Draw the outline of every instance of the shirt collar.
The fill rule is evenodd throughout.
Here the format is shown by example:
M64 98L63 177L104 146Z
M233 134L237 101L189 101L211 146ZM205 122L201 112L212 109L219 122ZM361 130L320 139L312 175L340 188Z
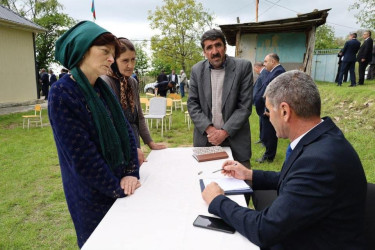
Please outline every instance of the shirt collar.
M294 140L290 143L291 149L294 150L294 149L302 138L309 132L314 128L324 121L325 120L321 119L321 122L317 124L309 130Z
M272 69L270 72L272 72L275 68L279 66L281 64L278 64L273 68Z

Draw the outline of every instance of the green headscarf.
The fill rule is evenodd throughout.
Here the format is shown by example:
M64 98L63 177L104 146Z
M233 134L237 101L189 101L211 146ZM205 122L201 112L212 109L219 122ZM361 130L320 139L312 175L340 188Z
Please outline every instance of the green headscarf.
M98 135L103 156L109 166L112 170L116 169L119 165L124 164L128 165L130 158L130 150L128 129L121 107L119 103L106 83L100 77L96 80L95 84L99 89L102 97L111 113L111 117L108 113L106 107L99 97L94 89L90 84L87 78L77 65L82 60L83 56L88 50L93 42L101 35L109 32L92 22L88 21L84 21L79 23L66 32L56 41L55 54L55 59L59 61L62 65L71 70L72 74L83 94L87 102L88 107L92 114L94 122Z

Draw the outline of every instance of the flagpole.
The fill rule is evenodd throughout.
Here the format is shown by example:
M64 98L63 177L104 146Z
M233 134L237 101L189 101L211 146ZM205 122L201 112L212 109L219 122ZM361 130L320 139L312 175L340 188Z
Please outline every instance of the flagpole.
M96 20L96 14L95 9L94 0L92 0L91 13L92 11L93 17L93 22L97 21Z

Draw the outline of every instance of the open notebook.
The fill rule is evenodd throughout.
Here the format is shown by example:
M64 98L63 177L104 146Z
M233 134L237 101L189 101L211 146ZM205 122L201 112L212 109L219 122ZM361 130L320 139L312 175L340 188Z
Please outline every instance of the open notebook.
M251 187L244 181L233 178L214 178L216 179L210 178L206 178L208 179L200 179L201 192L208 184L212 182L216 182L224 191L226 195L235 194L239 194L252 193L253 191Z

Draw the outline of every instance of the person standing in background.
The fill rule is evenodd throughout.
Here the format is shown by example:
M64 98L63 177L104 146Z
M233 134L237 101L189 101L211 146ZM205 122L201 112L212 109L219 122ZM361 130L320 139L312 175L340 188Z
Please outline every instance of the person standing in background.
M339 76L337 86L342 86L343 78L344 74L349 71L350 73L350 77L351 83L350 87L352 87L356 86L355 64L356 58L356 54L358 51L360 47L360 43L357 39L357 33L351 33L350 32L348 41L345 43L344 47L340 53L338 54L343 57Z
M373 41L371 37L371 31L366 31L363 33L363 37L364 41L360 47L357 56L357 60L359 64L359 69L358 67L359 75L358 85L364 85L365 71L367 66L372 60Z
M278 140L275 129L272 125L269 119L269 113L265 105L265 101L263 97L257 99L256 105L257 109L257 113L261 115L262 129L262 133L261 137L264 144L266 150L262 157L255 160L259 163L269 162L273 162L276 154L277 148ZM266 56L264 60L264 64L265 68L269 73L262 84L262 89L261 87L260 93L264 93L269 83L274 79L281 74L285 72L285 69L281 66L279 56L275 53L271 53Z
M180 94L182 98L185 96L185 85L187 82L187 78L185 73L184 70L181 70L180 72L181 78L180 87L179 85L180 89Z
M341 49L337 56L339 58L338 63L338 67L336 76L335 81L335 83L338 83L338 81L342 65L343 54L342 56L341 52L342 54L342 49ZM347 71L345 72L344 73L343 78L343 82L347 82L348 75L348 71Z
M375 79L375 44L373 45L372 56L372 61L370 62L370 66L368 71L367 78L368 80L372 80Z
M134 70L136 71L131 75L137 82L138 83L139 83L138 74L138 70Z
M172 84L168 86L170 86L170 92L172 93L176 93L176 86L178 83L178 78L177 74L176 74L174 69L172 69L172 71L170 75L168 77L169 84Z
M201 44L204 54L207 59L199 62L192 67L190 82L189 95L187 103L189 114L195 126L193 138L193 144L196 147L217 146L230 146L235 159L250 168L251 148L251 139L249 117L252 111L252 101L253 79L252 65L250 61L233 57L226 55L226 40L223 33L219 30L213 29L204 33L201 39Z
M56 76L51 68L50 70L49 68L49 75L50 73L49 81L49 85L52 86L52 84L56 82L57 80Z
M41 70L41 74L42 88L43 94L45 98L45 100L48 100L49 84L50 86L49 80L49 76L47 72L46 73L46 69L42 68Z
M59 75L59 79L61 79L64 75L68 73L68 70L64 68L62 68L60 72L61 72Z
M264 101L262 101L264 92L260 90L265 90L262 86L266 79L269 73L265 68L263 64L263 62L257 62L255 63L254 64L254 70L258 75L258 77L254 85L253 92L253 104L259 117L259 141L255 142L258 144L259 143L263 145L264 145L262 138L261 139L262 133L262 117L264 113Z

